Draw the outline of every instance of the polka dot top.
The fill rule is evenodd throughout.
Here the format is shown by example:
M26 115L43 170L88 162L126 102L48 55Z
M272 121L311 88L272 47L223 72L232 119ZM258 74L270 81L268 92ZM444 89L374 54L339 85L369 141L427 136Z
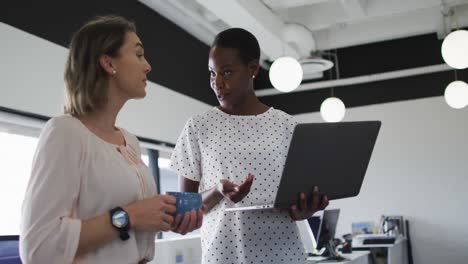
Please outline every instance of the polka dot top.
M181 176L200 182L199 192L213 188L223 178L240 185L250 172L255 176L250 193L237 206L244 206L274 203L294 127L297 123L293 117L279 110L272 108L261 114L246 116L229 115L215 107L205 113L194 116L188 120L178 140L171 159L171 167ZM291 220L287 212L280 213L272 210L225 212L224 208L235 207L234 203L227 199L223 200L206 214L201 230L202 252L202 264L222 264L237 263L241 264L262 263L306 263L306 257L295 222Z

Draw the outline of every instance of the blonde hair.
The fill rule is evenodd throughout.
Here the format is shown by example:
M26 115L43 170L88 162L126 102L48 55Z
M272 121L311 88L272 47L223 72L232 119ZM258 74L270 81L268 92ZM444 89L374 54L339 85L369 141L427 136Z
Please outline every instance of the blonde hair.
M120 48L124 43L127 32L136 32L136 28L134 24L123 17L110 15L106 16L98 17L88 22L75 32L71 40L69 48L69 53L66 64L64 76L66 86L65 91L65 99L64 114L81 115L92 112L101 107L107 102L107 93L109 76L100 65L99 60L100 56L105 55L116 57Z

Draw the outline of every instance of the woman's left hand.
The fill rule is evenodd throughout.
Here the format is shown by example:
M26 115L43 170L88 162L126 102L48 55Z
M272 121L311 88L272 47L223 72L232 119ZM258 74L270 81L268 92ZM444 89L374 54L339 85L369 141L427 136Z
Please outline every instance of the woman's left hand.
M203 218L203 214L206 209L204 204L201 209L185 212L184 216L180 215L180 214L176 216L174 221L172 225L172 230L173 232L178 233L184 235L197 229L198 229L202 226Z
M303 220L310 218L316 212L324 209L328 206L329 202L328 197L325 195L319 196L319 190L317 186L314 186L311 198L308 203L306 199L304 192L299 194L299 200L297 204L293 205L289 208L289 214L292 219L296 221Z

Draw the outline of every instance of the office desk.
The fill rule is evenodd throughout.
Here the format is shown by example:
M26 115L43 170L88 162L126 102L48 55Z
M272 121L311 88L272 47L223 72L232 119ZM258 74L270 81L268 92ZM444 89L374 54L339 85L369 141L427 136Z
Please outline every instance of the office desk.
M342 256L350 260L349 261L325 262L328 263L333 263L354 264L369 264L369 256L370 252L368 251L358 251L348 254L342 254ZM317 262L326 258L323 257L317 256L316 256L312 257L308 257L307 262L309 264L319 263Z

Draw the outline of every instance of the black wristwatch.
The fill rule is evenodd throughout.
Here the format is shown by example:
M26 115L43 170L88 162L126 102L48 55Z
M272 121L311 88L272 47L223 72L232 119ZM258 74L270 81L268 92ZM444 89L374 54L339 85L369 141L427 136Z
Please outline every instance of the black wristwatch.
M128 214L125 210L120 207L116 207L111 210L110 211L110 218L112 226L118 230L120 235L119 234L120 239L124 241L128 240L130 236L129 236L128 232L130 228L130 223Z

